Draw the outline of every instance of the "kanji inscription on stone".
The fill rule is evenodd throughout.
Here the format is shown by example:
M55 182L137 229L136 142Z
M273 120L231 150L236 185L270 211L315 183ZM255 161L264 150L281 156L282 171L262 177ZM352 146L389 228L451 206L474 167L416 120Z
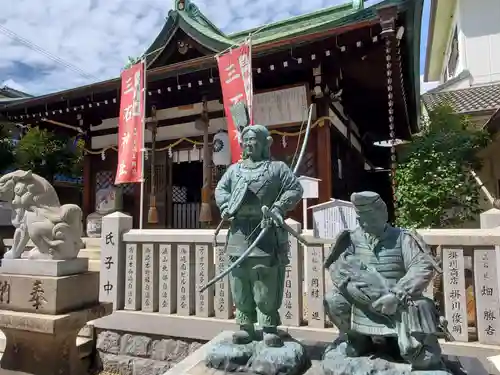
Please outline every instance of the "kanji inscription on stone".
M159 312L169 314L175 313L177 305L177 252L173 250L171 244L160 244L159 249Z
M464 260L463 249L457 248L443 248L443 285L445 308L445 316L448 322L448 328L456 341L468 341L468 320L465 281L465 264Z
M476 250L474 252L474 264L475 294L478 336L480 344L487 344L496 345L500 344L500 302L498 282L497 258L495 249L486 249Z
M139 310L141 307L141 292L142 270L141 264L142 256L142 248L134 243L126 243L125 284L125 310Z

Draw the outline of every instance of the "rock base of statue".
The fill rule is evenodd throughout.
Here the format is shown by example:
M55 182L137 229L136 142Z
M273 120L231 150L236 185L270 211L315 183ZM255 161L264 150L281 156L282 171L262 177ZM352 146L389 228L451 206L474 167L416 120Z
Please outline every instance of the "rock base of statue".
M395 350L387 350L387 355L383 350L368 356L354 357L348 357L346 354L346 343L339 340L326 349L320 365L322 375L355 375L359 374L382 375L462 375L466 374L461 368L459 364L448 362L443 360L443 365L436 369L422 370L412 370L411 365L394 358L389 355Z
M283 347L269 347L262 342L258 342L255 346L255 350L253 355L250 359L248 366L251 372L264 375L301 375L311 366L311 362L302 344L290 338L285 341Z
M242 372L246 370L248 363L254 352L255 343L244 345L233 344L230 337L217 343L208 349L205 361L207 367L225 371L226 372Z
M310 360L303 345L285 334L283 337L285 344L281 347L269 347L262 341L258 341L245 345L238 345L233 343L230 336L211 346L207 351L205 358L205 363L207 367L216 369L227 372L244 372L249 374L270 375L300 375L304 374L311 364Z
M0 328L6 336L6 346L0 364L0 374L4 370L17 371L38 375L67 374L78 375L87 373L79 357L76 345L76 340L78 333L88 321L111 314L113 305L99 303L99 273L87 272L64 276L47 276L29 274L27 270L19 269L17 274L10 273L13 269L8 266L9 273L5 273L0 267ZM29 271L36 270L38 266L29 267L31 262L38 263L42 261L27 260L24 264ZM43 261L48 263L61 261Z

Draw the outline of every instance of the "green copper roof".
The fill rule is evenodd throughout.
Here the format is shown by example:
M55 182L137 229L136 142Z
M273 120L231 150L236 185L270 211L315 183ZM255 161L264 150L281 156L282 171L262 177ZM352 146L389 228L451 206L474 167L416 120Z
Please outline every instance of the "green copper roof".
M254 34L253 39L253 44L260 44L306 33L325 30L354 22L361 21L366 17L376 16L372 10L366 12L363 0L353 0L343 5L332 7L270 24L264 26L227 35L214 25L199 9L191 0L174 0L174 8L170 11L164 26L155 40L145 53L149 55L148 61L152 61L160 54L162 49L169 43L176 31L180 28L191 38L213 52L219 52L244 40L250 33Z
M174 0L174 7L169 13L164 26L155 40L146 52L148 65L152 63L161 53L164 48L169 44L176 31L180 28L191 38L205 47L214 52L218 52L231 46L234 42L230 39L208 19L206 18L196 5L189 0Z
M281 40L299 35L308 34L321 31L325 31L344 26L377 19L377 8L389 5L401 5L405 8L416 1L409 0L386 0L365 9L363 0L352 0L345 4L323 9L307 14L298 16L252 29L228 35L224 33L205 17L196 5L190 0L174 0L174 9L170 11L164 27L146 53L151 55L150 60L154 59L169 42L179 27L195 41L214 52L219 52L233 45L239 44L250 34L254 34L252 40L254 45Z
M393 5L398 7L399 12L405 12L403 23L405 27L407 54L410 58L409 65L403 68L410 73L410 77L408 90L410 94L409 102L416 106L416 112L409 115L413 119L419 119L419 97L420 83L419 78L420 34L423 0L385 0L372 6L364 8L364 0L354 0L348 1L344 4L320 10L240 32L227 35L218 28L204 16L197 6L189 0L174 0L174 9L170 11L163 29L148 50L148 62L152 63L174 36L175 32L180 28L191 38L206 48L216 53L240 43L252 33L252 45L259 45L292 38L301 35L306 35L365 22L375 21L379 18L377 12L379 8ZM412 122L411 126L414 130L418 128L418 124Z

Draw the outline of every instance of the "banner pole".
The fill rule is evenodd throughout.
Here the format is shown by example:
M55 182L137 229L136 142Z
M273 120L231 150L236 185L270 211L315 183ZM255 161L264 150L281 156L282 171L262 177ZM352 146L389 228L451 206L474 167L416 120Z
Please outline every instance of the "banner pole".
M250 34L247 41L249 45L249 65L250 87L250 94L248 98L247 99L247 105L249 112L250 124L248 125L252 125L254 124L253 115L253 83L252 52L252 34Z
M140 202L139 225L139 229L143 229L144 213L144 190L145 162L146 144L145 140L146 132L146 88L147 83L146 68L146 60L143 58L141 62L143 65L143 80L144 82L142 90L143 107L142 124L142 136L143 140L141 158L141 171L140 194Z

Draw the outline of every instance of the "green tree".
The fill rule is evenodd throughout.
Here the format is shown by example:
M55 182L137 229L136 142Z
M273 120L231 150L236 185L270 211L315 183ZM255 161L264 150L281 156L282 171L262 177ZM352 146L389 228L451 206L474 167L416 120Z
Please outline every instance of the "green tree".
M53 184L55 175L60 174L69 176L78 177L82 175L83 165L83 140L76 141L65 136L43 129L37 127L33 127L28 130L18 143L15 152L16 167L25 170L29 170L45 178Z
M442 106L430 112L428 118L424 124L424 130L413 139L412 143L406 145L401 154L401 162L396 173L397 225L404 227L416 228L455 227L474 219L479 212L479 201L480 195L479 188L469 170L478 170L481 166L481 162L478 156L478 151L487 146L490 138L488 133L482 129L475 128L466 116L454 114L452 108L447 106Z
M12 140L12 136L11 132L14 125L12 123L0 121L0 173L4 171L13 166L14 162L14 148Z

